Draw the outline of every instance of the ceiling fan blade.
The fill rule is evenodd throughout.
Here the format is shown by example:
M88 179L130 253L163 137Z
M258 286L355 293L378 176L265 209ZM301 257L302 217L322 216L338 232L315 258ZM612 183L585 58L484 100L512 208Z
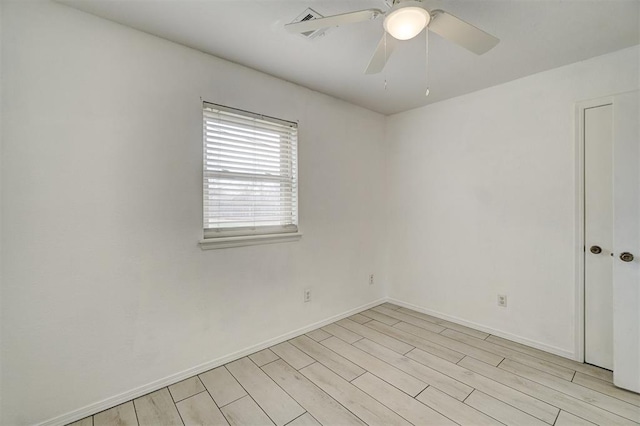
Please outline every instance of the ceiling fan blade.
M368 9L355 12L346 13L317 19L312 19L294 23L286 24L285 29L290 32L295 33L301 33L318 30L318 29L360 22L373 19L384 13L378 9Z
M393 51L395 46L395 38L391 36L387 36L386 31L385 33L379 42L373 55L365 71L365 74L375 74L381 72L386 64L389 57ZM386 40L386 47L385 44L385 38Z
M434 10L432 13L432 18L428 26L428 29L441 36L465 48L470 51L479 55L485 53L498 44L499 39L464 21L448 13L441 10Z

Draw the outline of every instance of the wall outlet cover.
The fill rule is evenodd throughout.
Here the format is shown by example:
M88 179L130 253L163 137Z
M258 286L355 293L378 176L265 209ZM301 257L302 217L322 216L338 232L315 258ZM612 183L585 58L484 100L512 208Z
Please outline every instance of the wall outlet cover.
M500 293L497 297L497 302L498 306L502 307L506 307L507 305L507 296L505 295L500 295Z

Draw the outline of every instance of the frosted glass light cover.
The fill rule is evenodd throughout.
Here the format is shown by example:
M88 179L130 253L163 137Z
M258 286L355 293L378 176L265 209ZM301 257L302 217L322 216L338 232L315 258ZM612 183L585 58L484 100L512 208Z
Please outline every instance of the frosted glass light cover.
M428 11L420 7L409 6L411 7L402 7L394 11L387 15L384 21L384 28L390 35L399 40L408 40L416 36L426 27L430 20L430 15Z

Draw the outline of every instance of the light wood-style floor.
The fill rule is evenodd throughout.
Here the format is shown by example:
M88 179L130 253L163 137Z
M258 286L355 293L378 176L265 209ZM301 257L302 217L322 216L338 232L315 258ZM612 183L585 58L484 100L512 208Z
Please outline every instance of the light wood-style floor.
M612 385L612 372L554 355L472 329L387 303L233 362L74 423L74 425L280 425L501 425L631 425L640 423L640 395L622 390Z

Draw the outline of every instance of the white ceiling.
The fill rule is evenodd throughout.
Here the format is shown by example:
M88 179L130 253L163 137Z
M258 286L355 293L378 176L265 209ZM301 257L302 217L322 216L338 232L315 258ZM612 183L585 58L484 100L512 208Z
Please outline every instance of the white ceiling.
M395 113L492 86L542 71L621 49L640 43L640 0L423 0L428 9L443 9L500 38L498 46L480 57L431 33L429 70L431 94L425 98L424 34L397 47L384 71L377 75L363 75L364 70L383 31L381 19L329 29L323 37L312 40L285 31L282 26L291 21L309 6L324 16L369 8L387 9L383 0L58 0L64 4L267 73L384 114Z

